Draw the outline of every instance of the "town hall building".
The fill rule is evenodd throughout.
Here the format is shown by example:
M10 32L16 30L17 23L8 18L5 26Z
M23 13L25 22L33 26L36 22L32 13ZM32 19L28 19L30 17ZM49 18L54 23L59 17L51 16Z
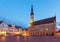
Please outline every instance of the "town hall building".
M40 20L34 21L34 15L33 8L33 4L31 7L30 20L30 24L28 30L28 32L30 36L54 36L56 31L56 16L55 16L48 18Z

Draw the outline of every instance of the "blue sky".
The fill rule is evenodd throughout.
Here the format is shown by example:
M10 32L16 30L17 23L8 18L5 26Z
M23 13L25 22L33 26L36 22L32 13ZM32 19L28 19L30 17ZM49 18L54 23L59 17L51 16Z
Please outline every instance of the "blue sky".
M45 18L49 18L50 17L55 16L55 11L56 13L57 20L56 20L59 24L60 22L60 0L0 0L0 19L4 19L5 17L6 22L11 23L24 27L28 27L28 26L30 22L30 16L31 8L31 4L33 4L34 12L34 18L35 16L34 20L37 21L35 20L40 20Z

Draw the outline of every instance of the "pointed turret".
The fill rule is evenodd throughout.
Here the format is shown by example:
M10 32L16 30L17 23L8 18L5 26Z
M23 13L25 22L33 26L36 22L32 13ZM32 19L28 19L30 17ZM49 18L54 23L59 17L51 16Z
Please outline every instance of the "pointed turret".
M33 9L33 5L31 5L31 9L30 18L30 26L32 26L34 21L34 14Z
M33 5L31 5L31 14L29 15L34 15L33 10Z

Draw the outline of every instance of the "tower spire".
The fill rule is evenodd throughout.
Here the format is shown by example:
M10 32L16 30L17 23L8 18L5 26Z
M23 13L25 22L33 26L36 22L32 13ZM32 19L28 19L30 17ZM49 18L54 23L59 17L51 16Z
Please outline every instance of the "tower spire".
M30 18L30 26L32 26L34 21L34 14L33 9L33 5L31 5L31 9Z
M33 5L31 5L31 15L35 14L33 12Z

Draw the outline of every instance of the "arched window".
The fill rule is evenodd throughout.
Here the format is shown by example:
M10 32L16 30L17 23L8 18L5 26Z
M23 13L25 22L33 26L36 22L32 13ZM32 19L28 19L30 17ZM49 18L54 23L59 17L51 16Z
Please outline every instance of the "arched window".
M52 36L54 36L54 33L52 31Z
M48 33L46 33L46 36L48 36Z

